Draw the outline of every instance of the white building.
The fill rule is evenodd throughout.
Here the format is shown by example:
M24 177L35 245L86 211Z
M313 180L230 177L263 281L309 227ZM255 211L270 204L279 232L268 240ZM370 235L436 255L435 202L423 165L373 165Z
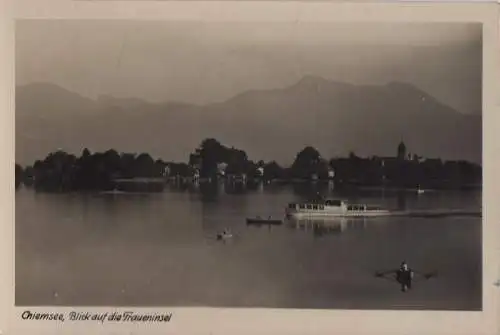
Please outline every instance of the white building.
M228 164L224 162L217 164L217 170L219 175L224 176L225 176L225 171L227 167Z
M163 170L162 176L163 175L164 177L168 177L170 174L170 166L168 165L166 165Z
M328 171L328 178L333 179L335 176L335 172L333 168L329 168Z

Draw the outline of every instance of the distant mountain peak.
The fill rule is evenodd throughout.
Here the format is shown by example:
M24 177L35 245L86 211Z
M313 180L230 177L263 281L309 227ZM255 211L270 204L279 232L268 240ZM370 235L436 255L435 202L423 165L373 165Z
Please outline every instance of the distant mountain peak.
M96 102L104 107L132 108L143 105L149 105L150 103L139 98L117 98L111 95L98 95Z
M80 153L83 146L131 151L145 151L168 160L184 159L203 138L211 136L246 150L254 158L281 161L289 160L304 143L310 143L327 157L352 151L360 155L389 155L394 151L403 133L410 150L426 157L449 157L479 161L481 157L481 117L465 116L446 106L411 84L396 82L378 85L357 85L329 80L318 76L308 75L286 87L266 90L249 90L223 102L203 106L169 103L153 103L135 99L104 97L95 100L84 98L73 92L53 84L37 83L18 87L16 94L16 156L18 161L30 161L62 146Z
M43 93L43 94L66 95L70 95L75 97L77 96L83 98L81 95L70 90L53 83L45 82L33 82L25 85L20 85L16 87L16 93L20 93L31 94L35 93L39 94Z
M355 87L356 86L349 83L337 81L330 80L320 76L310 75L306 75L302 77L302 78L289 88L294 89L316 90L321 88L344 89Z
M328 80L320 76L312 75L304 75L297 83L297 85L302 85L321 84L328 84L329 82Z
M396 81L393 81L389 82L385 85L387 88L401 90L413 90L411 91L419 90L417 87L409 83L405 82Z
M340 84L340 82L332 81L320 76L312 75L304 75L295 85L295 86L299 86L308 87L321 85L321 86L337 84ZM343 85L347 85L349 84L343 83L341 84Z

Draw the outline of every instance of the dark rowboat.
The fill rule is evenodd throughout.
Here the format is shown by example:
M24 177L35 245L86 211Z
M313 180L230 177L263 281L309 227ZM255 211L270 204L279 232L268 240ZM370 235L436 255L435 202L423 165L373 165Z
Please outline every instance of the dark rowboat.
M246 219L246 223L250 225L250 224L257 225L279 225L283 223L283 220L279 219L263 218L258 217L254 218L248 218Z

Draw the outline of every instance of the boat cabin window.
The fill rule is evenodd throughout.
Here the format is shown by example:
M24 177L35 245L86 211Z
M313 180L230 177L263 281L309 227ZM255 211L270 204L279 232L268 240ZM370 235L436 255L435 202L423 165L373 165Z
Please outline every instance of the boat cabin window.
M316 210L318 210L318 205L313 205L313 209Z
M363 211L365 210L365 206L363 205L348 205L347 208L348 210L353 211Z
M307 207L307 209L312 209L313 206L310 204L308 204Z
M340 207L341 205L341 201L339 200L326 200L325 203L325 205L329 206L333 206Z
M300 204L299 207L301 209L305 209L306 208L305 204Z
M287 206L291 209L295 209L296 208L296 204L292 203L291 203Z

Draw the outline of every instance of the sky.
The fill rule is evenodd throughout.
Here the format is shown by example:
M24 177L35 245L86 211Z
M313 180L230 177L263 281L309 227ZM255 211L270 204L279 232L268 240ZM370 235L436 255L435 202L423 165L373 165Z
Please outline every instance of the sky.
M50 82L91 98L101 95L144 99L153 102L175 101L202 104L223 101L247 90L280 88L292 85L306 75L320 76L328 80L349 82L356 84L383 84L394 81L404 81L415 85L462 113L481 113L481 26L476 24L424 23L275 23L222 23L101 20L21 20L16 23L16 85L23 85L34 82Z

